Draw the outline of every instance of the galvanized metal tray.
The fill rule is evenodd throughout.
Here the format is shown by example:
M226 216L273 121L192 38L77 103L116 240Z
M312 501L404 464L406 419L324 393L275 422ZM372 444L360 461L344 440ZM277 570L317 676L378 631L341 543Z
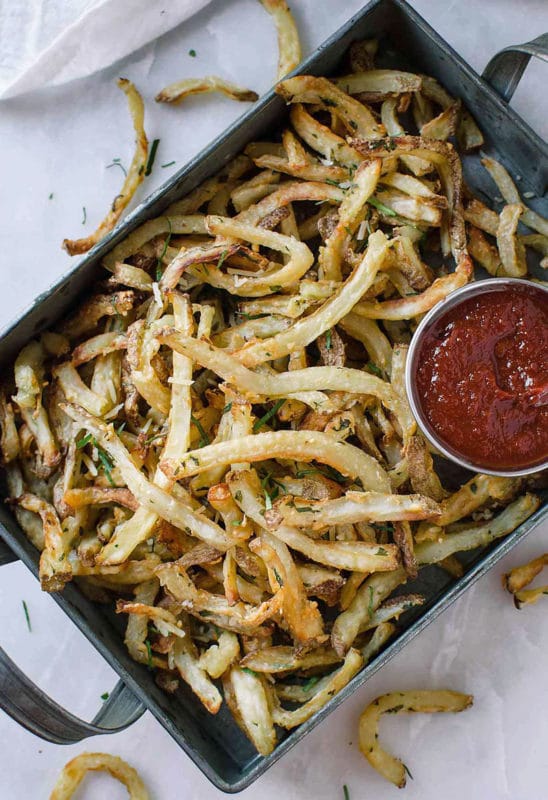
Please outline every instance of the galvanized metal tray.
M424 607L401 618L399 635L328 704L309 721L291 733L283 732L276 750L266 758L258 755L233 721L225 706L217 716L210 716L186 686L170 697L158 688L147 668L131 660L123 643L122 621L111 611L88 601L72 583L54 598L120 675L120 682L91 724L80 720L55 703L26 678L0 648L0 706L23 726L45 739L62 744L127 727L148 708L210 780L224 792L237 792L249 785L377 671L515 545L546 515L546 504L512 534L487 549L467 556L464 576L457 581L435 566L421 571L420 579L405 589L424 593L429 600ZM324 43L294 72L329 76L335 73L350 43L361 38L380 37L387 64L433 75L455 96L460 96L480 121L486 140L485 150L497 156L520 182L522 190L535 192L533 207L547 215L548 147L507 105L531 54L548 60L548 35L499 53L490 63L481 79L404 0L374 0ZM286 114L284 102L270 91L215 141L145 201L121 225L0 335L0 365L7 365L26 342L77 304L81 295L101 274L100 259L146 219L157 215L219 169L250 142L279 128ZM0 565L19 558L37 575L38 555L4 504L0 504ZM466 180L480 196L493 197L493 188L475 155L464 161Z

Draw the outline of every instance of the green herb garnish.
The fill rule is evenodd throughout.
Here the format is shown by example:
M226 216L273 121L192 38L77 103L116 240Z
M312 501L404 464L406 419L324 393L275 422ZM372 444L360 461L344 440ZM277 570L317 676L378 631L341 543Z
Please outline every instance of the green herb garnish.
M114 466L114 462L108 453L101 448L94 436L90 432L81 439L76 442L77 449L83 449L87 444L91 444L96 448L100 465L105 473L108 481L112 486L115 486L111 473Z
M256 676L256 672L255 671L251 669L246 667L242 667L242 671L250 675L255 677Z
M326 183L335 186L339 187L339 182L336 181L336 180L328 178L327 178L323 181Z
M100 464L106 476L108 481L111 486L115 486L115 483L112 477L112 470L114 466L114 463L109 454L101 448L95 444L96 447Z
M145 172L145 176L149 176L151 174L155 159L160 139L154 139L152 143L148 160L146 165Z
M104 701L108 700L109 696L109 692L106 692L101 695L101 699Z
M191 49L188 51L188 55L191 57L195 58L197 54L195 49Z
M228 254L228 250L223 250L219 259L217 263L217 269L220 270Z
M176 162L177 161L173 160L169 162L161 165L161 168L166 168L171 166L175 164Z
M270 287L269 285L269 290L274 293L281 291L282 287L281 285L271 285Z
M320 680L319 676L312 676L303 686L303 691L307 692L311 690L318 682Z
M277 571L275 567L272 567L276 580L280 587L283 587L284 583L283 580Z
M227 413L231 410L232 406L232 402L227 403L222 410L222 414Z
M378 556L386 556L388 555L388 551L385 549L381 547L380 546L376 552L377 557Z
M53 191L52 193L50 193L48 198L49 200L53 199L54 195Z
M368 611L368 615L370 619L373 614L374 590L372 586L369 586L369 596Z
M29 633L33 631L32 630L28 608L26 603L23 599L22 603L26 621Z
M343 786L343 794L344 800L350 800L350 796L348 788L346 784L344 785Z
M264 416L254 422L253 427L253 432L255 433L269 421L277 412L282 406L285 402L285 398L277 401L274 405Z
M163 273L162 266L162 261L167 251L171 238L172 234L172 230L171 219L167 217L169 231L164 243L162 251L160 255L157 259L156 270L156 279L158 282L161 278Z
M197 429L200 436L200 440L198 446L200 448L204 446L209 444L210 442L209 438L203 427L198 419L191 414L190 418L192 423Z
M145 640L145 644L147 652L147 665L150 671L154 668L153 667L152 650L150 641L148 638Z
M404 770L411 779L412 780L414 780L413 776L408 768L404 762L403 764Z
M382 377L382 371L377 365L370 361L366 364L366 368L372 373L378 376L378 377Z
M325 346L328 351L332 349L332 335L331 330L327 330L325 334Z
M122 166L121 159L119 158L113 158L112 162L106 166L107 169L117 166L122 170L125 176L127 176L127 171L123 165Z
M387 216L393 217L397 217L397 213L393 210L374 197L370 197L367 201L368 203L382 212Z

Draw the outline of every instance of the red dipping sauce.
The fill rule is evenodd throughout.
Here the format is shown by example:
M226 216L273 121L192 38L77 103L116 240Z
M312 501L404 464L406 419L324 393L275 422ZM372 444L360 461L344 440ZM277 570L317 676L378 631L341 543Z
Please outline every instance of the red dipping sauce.
M548 459L548 292L532 284L518 282L505 284L474 296L465 296L441 315L424 331L415 358L416 401L436 438L451 452L477 467L495 470L519 470L540 465Z

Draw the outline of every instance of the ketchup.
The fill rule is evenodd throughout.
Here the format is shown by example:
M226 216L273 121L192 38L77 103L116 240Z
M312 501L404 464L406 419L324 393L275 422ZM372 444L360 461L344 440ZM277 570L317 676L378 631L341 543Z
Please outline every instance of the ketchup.
M494 469L523 469L540 464L548 458L548 293L534 285L514 284L468 298L449 309L426 331L417 356L417 388L423 412L438 439L452 451L481 468Z

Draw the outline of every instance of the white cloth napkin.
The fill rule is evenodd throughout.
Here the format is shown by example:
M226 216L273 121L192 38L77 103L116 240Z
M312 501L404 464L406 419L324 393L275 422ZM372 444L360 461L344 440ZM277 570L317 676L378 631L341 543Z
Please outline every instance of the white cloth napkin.
M0 0L0 99L10 97L46 86L56 85L89 75L112 64L178 25L208 4L211 0L22 0Z

